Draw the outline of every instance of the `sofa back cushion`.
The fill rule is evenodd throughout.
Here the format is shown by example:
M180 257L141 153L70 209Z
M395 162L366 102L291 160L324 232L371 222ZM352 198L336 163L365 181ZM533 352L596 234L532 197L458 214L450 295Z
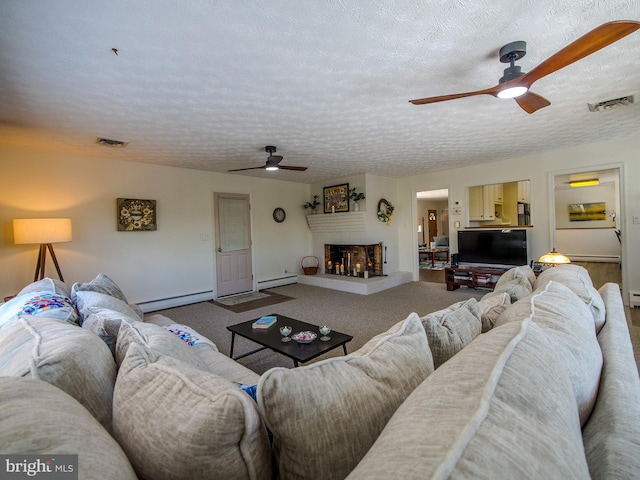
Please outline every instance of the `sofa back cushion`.
M500 315L511 305L511 298L508 293L504 292L497 294L483 297L480 301L479 304L481 310L482 334L492 329Z
M406 320L395 325L389 330L373 338L359 350L347 356L330 358L294 369L274 368L263 374L258 384L257 398L260 411L273 435L273 442L281 478L311 479L316 480L343 478L353 469L371 446L393 413L415 387L433 371L433 361L423 326L417 314L412 313Z
M511 268L502 274L496 283L495 288L497 289L501 287L505 284L515 279L522 278L527 280L531 286L532 291L536 286L537 279L535 274L530 266L526 265L522 265Z
M42 279L31 283L27 285L19 292L17 296L27 293L40 292L48 292L57 293L65 296L66 297L71 297L71 291L70 287L60 280L59 280L46 277Z
M110 351L97 336L77 326L49 318L25 316L21 317L15 316L2 329L0 340L0 376L30 377L45 381L61 389L76 399L107 429L111 429L111 419L113 387L116 376L116 366Z
M486 299L496 295L501 295L505 293L509 295L511 303L514 303L530 294L533 290L531 283L526 276L520 275L509 280L500 282L502 275L499 279L493 291L486 294L482 299Z
M146 347L132 342L119 369L114 392L114 435L127 454L140 478L157 480L166 479L223 478L259 479L270 478L271 462L268 436L253 399L234 384L214 374L197 369L177 359L157 353Z
M540 479L544 478L581 479L589 477L573 389L562 360L542 329L528 320L511 322L481 335L427 378L400 406L370 450L347 478L351 480L369 480L373 478L430 479L465 478L474 479Z
M597 341L592 315L585 303L567 287L554 281L548 281L538 287L534 293L513 305L500 316L496 323L496 327L502 324L524 318L529 318L545 330L556 349L561 355L571 378L580 414L581 424L585 424L594 406L598 391L603 360L601 350Z
M573 264L564 264L545 270L539 275L535 289L542 288L550 281L555 281L563 284L576 294L588 307L592 314L596 330L598 333L603 326L605 319L605 306L602 297L594 287L588 272L584 267Z
M75 305L70 297L70 288L61 281L48 278L43 278L24 287L15 297L0 305L0 328L11 318L15 315L24 315L43 316L49 318L54 318L74 324L80 324L80 317Z
M135 480L136 475L121 447L84 407L73 398L59 389L39 380L10 377L0 378L0 451L4 454L37 454L55 456L59 454L78 454L78 470L73 472L78 478L90 480Z
M101 338L115 355L115 345L119 329L122 323L127 323L129 324L142 321L141 319L130 305L120 299L104 293L92 291L88 291L80 290L75 293L74 298L82 319L82 327L91 331Z
M199 339L190 348L206 366L206 370L221 376L226 379L238 383L248 385L256 385L260 376L253 371L233 360L228 356L218 351L217 347L208 339L196 331L191 327L174 323L170 318L157 313L149 315L145 315L145 324L150 323L167 329L169 326L171 330L184 330L188 331L190 335Z
M435 367L437 368L462 349L481 333L482 325L481 314L483 313L475 297L468 300L456 303L447 308L429 314L421 318L422 323L426 332Z

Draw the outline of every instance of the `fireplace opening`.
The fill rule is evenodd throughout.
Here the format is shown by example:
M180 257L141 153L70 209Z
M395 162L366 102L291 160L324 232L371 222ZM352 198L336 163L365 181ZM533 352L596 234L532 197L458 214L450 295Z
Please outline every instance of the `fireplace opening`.
M351 245L329 244L324 244L324 272L328 274L334 274L367 278L374 276L379 276L383 275L383 248L382 243L367 245Z

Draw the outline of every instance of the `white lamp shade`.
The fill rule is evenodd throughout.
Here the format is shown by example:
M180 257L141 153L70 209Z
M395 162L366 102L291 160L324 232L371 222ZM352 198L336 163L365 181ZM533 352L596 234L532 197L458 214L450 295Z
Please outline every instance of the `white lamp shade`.
M40 218L38 219L13 219L14 241L15 244L43 244L64 242L68 242L72 240L72 228L71 219L67 218Z

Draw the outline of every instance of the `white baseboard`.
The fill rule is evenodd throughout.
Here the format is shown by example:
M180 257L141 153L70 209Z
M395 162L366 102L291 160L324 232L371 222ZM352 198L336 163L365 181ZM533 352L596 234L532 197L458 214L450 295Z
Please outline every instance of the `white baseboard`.
M214 297L213 291L203 291L205 292L200 292L153 300L137 303L144 313L147 313L155 311L182 306L205 301L212 300Z
M573 254L565 254L571 261L582 262L588 262L611 263L620 263L621 259L621 255L595 255Z
M257 286L258 290L260 290L282 286L287 285L298 282L298 275L290 275L288 276L266 280L262 280L257 282Z

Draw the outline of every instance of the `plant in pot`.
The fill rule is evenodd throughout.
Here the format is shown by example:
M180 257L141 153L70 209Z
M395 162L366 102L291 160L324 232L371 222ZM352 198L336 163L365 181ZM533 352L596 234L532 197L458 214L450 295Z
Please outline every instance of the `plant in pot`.
M318 200L318 195L314 195L313 200L312 202L306 202L303 206L304 209L311 209L313 215L317 213L317 207L320 203Z
M366 198L364 193L362 192L357 192L357 187L354 187L349 189L349 197L354 203L354 211L359 211L359 201L363 200Z

